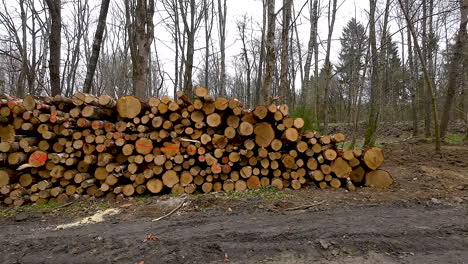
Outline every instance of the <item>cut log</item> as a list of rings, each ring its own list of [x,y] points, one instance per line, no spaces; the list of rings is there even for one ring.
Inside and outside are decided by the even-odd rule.
[[[261,185],[260,180],[258,176],[250,176],[252,177],[248,178],[247,183],[247,188],[250,189],[256,189],[261,187]]]
[[[368,172],[365,176],[365,185],[368,186],[379,188],[387,188],[391,186],[393,184],[394,180],[390,174],[387,171],[383,170],[375,170]]]
[[[354,168],[349,176],[352,182],[359,183],[363,181],[365,174],[365,170],[360,166],[355,168]]]
[[[334,172],[336,176],[340,178],[345,178],[349,177],[352,171],[352,169],[348,162],[340,157],[339,157],[333,161],[331,167],[333,174]]]
[[[245,181],[243,180],[239,180],[235,181],[235,191],[243,191],[247,189],[247,185]]]
[[[366,150],[364,154],[363,160],[367,167],[372,170],[375,170],[381,166],[384,160],[384,156],[383,153],[380,148],[374,147],[371,148]]]
[[[339,179],[335,178],[333,178],[330,182],[330,186],[334,188],[339,188],[341,185],[341,181]]]
[[[136,117],[142,110],[142,105],[140,99],[137,98],[133,96],[123,96],[117,100],[117,111],[120,117],[124,118],[128,118],[130,119]]]
[[[259,146],[263,148],[264,148],[268,147],[275,137],[275,132],[270,124],[265,122],[263,122],[255,125],[254,130],[255,135],[256,135],[255,139],[255,143]]]
[[[116,100],[111,97],[111,96],[104,94],[100,96],[99,95],[98,102],[100,105],[108,108],[112,108],[116,106]]]
[[[267,115],[268,113],[268,109],[267,107],[263,105],[258,105],[260,106],[256,106],[253,112],[254,116],[260,120],[264,119]]]
[[[323,155],[325,159],[331,161],[335,160],[337,156],[337,152],[333,149],[328,149],[324,151]]]
[[[200,86],[196,86],[194,90],[195,95],[200,98],[203,98],[207,96],[208,94],[208,90],[204,87]]]
[[[170,188],[172,188],[174,185],[179,183],[179,177],[176,172],[177,171],[171,170],[169,170],[165,172],[162,177],[162,182],[163,180],[164,185]]]
[[[244,121],[239,126],[239,134],[242,136],[248,136],[252,134],[254,130],[254,128],[252,124]]]
[[[297,141],[299,137],[299,134],[296,128],[289,128],[287,129],[286,129],[283,135],[283,138],[287,139],[288,141],[293,142]]]
[[[216,113],[213,113],[207,116],[207,124],[211,127],[218,127],[221,123],[221,117],[220,115]]]
[[[160,193],[162,191],[163,187],[163,182],[161,180],[157,179],[150,179],[146,184],[147,189],[152,193]]]
[[[145,138],[139,138],[135,143],[135,149],[137,153],[144,155],[151,153],[153,149],[153,144],[151,139]]]

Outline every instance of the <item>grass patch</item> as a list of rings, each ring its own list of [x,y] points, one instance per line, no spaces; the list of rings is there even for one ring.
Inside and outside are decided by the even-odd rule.
[[[6,208],[7,207],[3,208],[0,208],[0,218],[7,218],[15,216],[17,214],[17,210],[15,210],[11,208]]]
[[[444,140],[445,142],[451,144],[459,144],[464,143],[467,139],[465,136],[461,135],[449,135],[444,138]]]
[[[139,200],[145,200],[149,198],[153,197],[153,195],[148,193],[149,194],[143,194],[135,196],[134,199]]]
[[[53,209],[60,205],[60,204],[53,200],[49,200],[47,203],[43,204],[27,204],[20,207],[22,209],[26,209],[26,210],[30,209],[45,210]]]
[[[276,187],[272,186],[264,186],[257,189],[250,189],[243,191],[230,192],[225,194],[225,197],[230,198],[261,198],[267,200],[273,200],[280,199],[284,198],[284,194],[277,189]]]
[[[199,199],[204,197],[208,194],[206,193],[198,193],[194,196],[198,199]]]

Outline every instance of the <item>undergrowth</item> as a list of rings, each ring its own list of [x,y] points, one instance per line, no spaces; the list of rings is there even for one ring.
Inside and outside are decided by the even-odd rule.
[[[310,108],[300,106],[302,107],[297,107],[291,111],[292,112],[288,115],[295,118],[299,117],[303,119],[304,121],[304,129],[307,130],[319,131],[320,133],[318,126],[315,121],[316,119],[314,111]]]

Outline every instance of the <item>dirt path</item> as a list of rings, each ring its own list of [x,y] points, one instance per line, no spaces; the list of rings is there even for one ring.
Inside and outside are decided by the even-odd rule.
[[[149,217],[129,219],[127,215],[117,215],[105,222],[62,230],[51,230],[55,226],[56,216],[30,217],[22,222],[16,222],[14,217],[2,222],[0,258],[1,263],[137,263],[141,261],[148,263],[223,263],[226,255],[232,263],[335,263],[468,263],[468,209],[466,205],[451,206],[428,201],[424,202],[396,202],[371,206],[346,207],[320,211],[309,210],[281,213],[245,213],[233,211],[209,211],[174,217],[153,223]],[[160,240],[142,242],[148,234],[155,234]]]
[[[144,197],[117,202],[97,200],[76,202],[68,206],[59,208],[26,208],[14,209],[0,208],[0,263],[143,263],[258,263],[468,263],[468,146],[443,146],[443,155],[432,155],[432,145],[423,143],[393,144],[384,146],[386,161],[383,167],[393,175],[397,183],[389,190],[381,190],[360,187],[355,193],[344,190],[322,190],[312,187],[295,191],[287,190],[279,191],[268,189],[229,194],[216,194],[175,197],[169,195],[154,197]],[[172,216],[157,222],[150,221],[167,213],[178,206],[183,200],[187,204]],[[286,209],[308,204],[315,205],[305,210],[290,211]],[[74,226],[69,228],[56,230],[57,225]],[[104,222],[81,225],[97,219]]]

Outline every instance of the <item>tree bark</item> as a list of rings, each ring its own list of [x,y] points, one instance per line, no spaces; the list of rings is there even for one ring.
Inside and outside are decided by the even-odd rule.
[[[50,56],[49,63],[49,68],[51,91],[51,95],[53,96],[61,94],[60,77],[60,67],[61,45],[61,0],[46,0],[46,1],[51,19],[51,27],[49,39]]]
[[[136,5],[132,6],[130,5],[129,1],[125,1],[126,7],[127,28],[132,61],[133,85],[133,91],[136,96],[144,99],[148,93],[149,87],[147,87],[149,70],[148,63],[148,59],[150,55],[150,49],[154,36],[154,26],[153,22],[154,8],[154,0],[136,0]]]
[[[110,0],[102,0],[101,5],[99,17],[92,48],[92,54],[87,67],[87,71],[83,89],[84,93],[90,93],[91,89],[92,82],[97,64],[102,44],[103,35],[106,24],[106,19],[108,11]]]
[[[456,42],[453,48],[449,69],[447,79],[448,79],[447,88],[446,100],[443,107],[441,122],[440,127],[440,136],[445,137],[447,133],[447,130],[450,119],[450,115],[452,114],[452,107],[457,88],[460,83],[462,77],[463,79],[463,74],[461,74],[460,68],[463,57],[463,50],[466,46],[467,36],[468,12],[468,0],[460,0],[460,8],[461,18],[456,38]]]
[[[222,0],[218,0],[218,5],[219,27],[220,47],[221,59],[220,80],[219,95],[221,96],[225,96],[226,94],[226,79],[225,52],[226,30],[226,19],[227,9],[226,0],[222,3]]]
[[[281,54],[280,61],[281,65],[280,76],[280,83],[278,95],[279,97],[279,102],[284,103],[288,103],[290,98],[289,97],[290,92],[288,75],[289,71],[289,31],[291,16],[291,8],[293,4],[293,0],[283,0],[283,13],[281,39]]]
[[[420,61],[421,63],[421,67],[423,71],[425,82],[427,83],[431,96],[432,109],[434,122],[435,138],[435,151],[440,153],[440,140],[439,125],[437,107],[437,103],[436,98],[434,92],[434,86],[428,72],[422,52],[418,42],[417,41],[417,36],[412,23],[410,17],[405,9],[403,5],[402,0],[398,0],[400,7],[404,13],[407,24],[413,38],[415,47]]]
[[[310,96],[312,86],[310,81],[310,77],[311,63],[314,50],[315,46],[316,37],[316,20],[318,8],[318,0],[313,0],[315,1],[310,1],[310,6],[309,10],[310,16],[309,15],[310,23],[310,33],[309,37],[307,53],[305,62],[304,67],[304,78],[302,84],[302,88],[301,93],[303,101],[307,101],[305,97]]]
[[[272,81],[272,75],[274,70],[275,58],[275,45],[274,41],[275,37],[275,30],[276,26],[275,19],[276,19],[275,12],[275,0],[266,0],[267,7],[267,11],[268,25],[267,33],[266,46],[267,51],[265,60],[266,66],[264,81],[259,94],[259,99],[258,104],[265,104],[269,103],[271,97]]]
[[[378,116],[378,99],[379,95],[378,90],[378,57],[376,41],[375,18],[376,0],[370,0],[369,37],[371,53],[371,61],[372,65],[371,76],[371,82],[370,107],[370,111],[367,131],[366,132],[364,146],[373,146],[373,139],[377,124]]]
[[[332,77],[331,74],[332,66],[330,60],[331,46],[332,36],[334,28],[335,21],[337,9],[337,0],[333,0],[333,4],[331,4],[331,0],[329,2],[328,26],[327,47],[326,55],[324,65],[325,74],[324,97],[322,101],[322,108],[321,106],[322,115],[323,127],[325,131],[328,126],[329,110],[328,97],[330,82]],[[330,11],[330,5],[332,5],[331,14]]]
[[[261,41],[260,48],[259,61],[257,71],[256,85],[255,100],[254,104],[258,104],[260,100],[260,94],[262,90],[262,83],[263,65],[265,54],[265,39],[267,23],[267,13],[266,0],[262,0],[263,6],[262,27]]]

